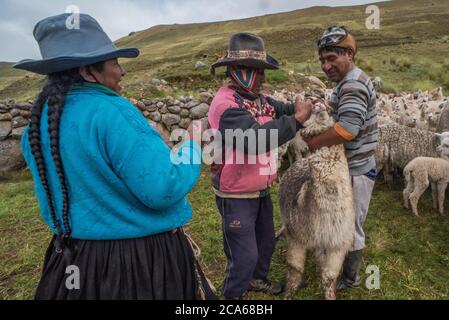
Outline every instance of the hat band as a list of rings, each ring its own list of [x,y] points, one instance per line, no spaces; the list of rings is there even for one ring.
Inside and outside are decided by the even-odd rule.
[[[264,61],[267,59],[267,55],[265,51],[244,50],[238,50],[240,51],[228,51],[227,58],[240,59],[245,59],[250,58]]]

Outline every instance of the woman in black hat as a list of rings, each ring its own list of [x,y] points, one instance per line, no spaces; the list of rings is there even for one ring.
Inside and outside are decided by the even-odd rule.
[[[134,58],[140,53],[137,49],[118,49],[92,17],[81,13],[79,29],[68,29],[65,24],[70,14],[63,14],[42,20],[35,26],[34,35],[40,47],[43,60],[23,60],[14,67],[47,75],[47,83],[40,93],[32,112],[30,124],[24,132],[21,142],[22,151],[33,176],[42,216],[54,234],[45,257],[43,272],[35,295],[35,299],[198,299],[215,297],[195,259],[192,248],[181,227],[191,219],[192,211],[184,196],[191,190],[199,177],[201,152],[198,142],[191,140],[185,142],[174,157],[159,135],[134,106],[120,96],[120,81],[125,72],[117,61],[119,57]],[[183,161],[176,166],[170,159],[184,160],[193,155],[195,162]]]
[[[269,193],[269,187],[276,178],[277,166],[275,154],[271,151],[295,137],[296,133],[311,115],[312,103],[297,100],[295,104],[284,104],[260,93],[261,86],[265,79],[264,69],[279,69],[279,63],[266,52],[263,40],[258,36],[247,33],[237,33],[231,37],[227,54],[210,67],[213,75],[216,67],[226,66],[230,83],[219,89],[211,105],[208,116],[209,124],[216,134],[213,141],[222,141],[222,145],[227,147],[214,160],[211,168],[213,189],[216,195],[216,203],[222,217],[222,222],[224,249],[228,261],[223,288],[223,296],[228,299],[239,299],[247,290],[262,291],[273,294],[278,294],[282,292],[281,286],[270,282],[267,278],[275,243],[272,202]],[[234,138],[245,141],[239,145]],[[246,135],[239,138],[239,132]]]

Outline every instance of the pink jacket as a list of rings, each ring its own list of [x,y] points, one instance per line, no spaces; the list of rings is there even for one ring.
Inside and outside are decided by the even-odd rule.
[[[247,193],[260,191],[265,189],[270,186],[277,176],[277,164],[274,158],[274,152],[270,152],[266,153],[266,159],[261,161],[256,155],[244,155],[235,148],[227,152],[223,151],[223,159],[221,164],[214,162],[211,167],[212,183],[215,189],[225,193]],[[254,108],[254,104],[250,101],[245,99],[230,87],[222,87],[218,91],[210,106],[208,117],[209,124],[211,129],[215,130],[215,136],[219,130],[221,117],[225,111],[231,108],[243,108],[250,112],[253,117],[260,125],[273,120],[276,115],[275,108],[269,104],[265,97],[261,96],[262,111]],[[235,161],[239,154],[245,158],[244,164],[236,164]],[[252,161],[248,161],[253,157]],[[234,159],[233,163],[230,162]]]

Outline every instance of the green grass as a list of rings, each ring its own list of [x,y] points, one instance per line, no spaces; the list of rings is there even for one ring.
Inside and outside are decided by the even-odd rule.
[[[419,206],[421,217],[414,217],[402,207],[402,185],[398,184],[390,188],[378,181],[375,188],[365,227],[367,242],[362,268],[363,285],[367,276],[363,272],[368,265],[377,265],[380,270],[380,290],[368,290],[363,286],[338,295],[338,299],[449,299],[448,281],[449,277],[449,247],[447,243],[449,227],[449,219],[439,217],[431,208],[431,197],[427,191],[421,200]],[[50,239],[50,232],[39,217],[39,207],[33,191],[33,182],[29,173],[25,171],[12,176],[0,178],[0,299],[32,299],[39,278],[46,248]],[[188,197],[194,209],[194,217],[185,229],[202,249],[201,259],[204,270],[217,288],[221,288],[226,261],[222,246],[221,224],[209,180],[209,169],[204,167],[199,182]],[[307,288],[298,290],[295,299],[322,299],[322,292],[319,285],[318,274],[313,259],[308,259],[306,265]],[[270,276],[273,280],[284,281],[286,270],[285,252],[286,248],[286,239],[282,238],[277,244],[271,267]],[[278,185],[272,188],[272,195],[275,211],[275,224],[278,229],[280,225],[277,197]],[[247,299],[272,299],[273,297],[259,293],[249,293]]]
[[[39,207],[34,194],[33,183],[29,173],[23,173],[13,179],[0,178],[0,255],[1,259],[0,268],[0,299],[28,299],[33,297],[34,290],[39,279],[44,252],[50,238],[50,234],[46,226],[38,218]]]
[[[289,78],[285,72],[284,70],[268,70],[265,72],[266,76],[266,81],[271,84],[283,84],[289,82]]]

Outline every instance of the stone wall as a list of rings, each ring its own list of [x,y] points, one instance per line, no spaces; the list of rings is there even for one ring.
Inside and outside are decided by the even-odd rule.
[[[160,132],[165,141],[170,145],[169,137],[171,132],[176,129],[187,129],[193,120],[204,120],[207,116],[210,103],[213,98],[213,93],[201,89],[199,96],[199,100],[195,100],[192,96],[187,97],[181,96],[177,98],[170,97],[147,100],[143,100],[129,99],[131,103],[139,109],[151,125]],[[20,144],[20,140],[25,128],[29,124],[33,102],[21,103],[17,103],[11,99],[4,101],[0,101],[0,173],[10,172],[25,167],[25,162],[21,153]]]
[[[175,98],[169,96],[164,98],[148,100],[144,99],[140,101],[134,99],[130,99],[130,102],[136,106],[143,114],[147,119],[160,124],[170,132],[176,129],[187,129],[192,121],[193,120],[198,120],[207,117],[209,106],[213,98],[213,93],[204,90],[200,92],[200,97],[199,101],[193,99],[191,96],[187,97],[182,96]]]
[[[10,99],[6,101],[0,102],[0,173],[12,171],[25,167],[25,162],[21,153],[20,146],[20,139],[27,124],[28,124],[31,113],[32,103],[16,103],[14,100]]]

